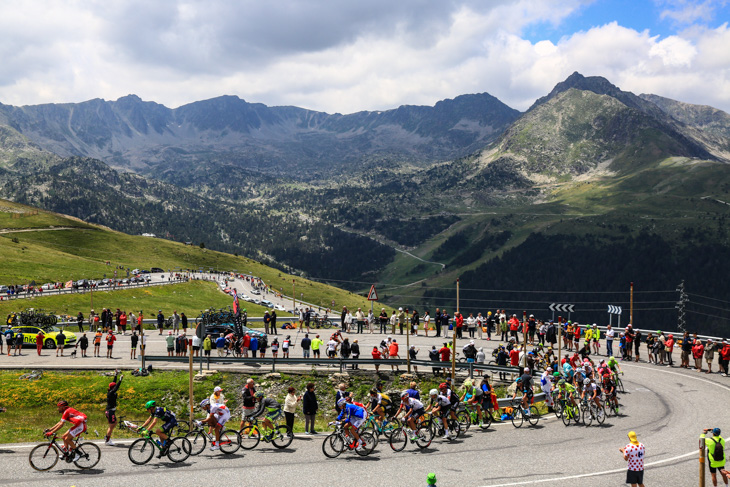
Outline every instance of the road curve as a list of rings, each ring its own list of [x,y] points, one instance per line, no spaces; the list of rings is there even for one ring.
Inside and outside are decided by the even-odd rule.
[[[179,465],[155,458],[148,466],[134,466],[128,461],[125,444],[114,447],[102,446],[102,459],[96,469],[86,472],[58,465],[53,471],[42,473],[32,471],[26,459],[32,445],[0,445],[0,464],[13,467],[0,469],[0,485],[130,486],[164,485],[171,482],[181,485],[202,485],[210,483],[237,485],[245,478],[274,486],[283,485],[331,486],[351,482],[389,486],[408,486],[424,484],[426,472],[436,472],[440,485],[505,487],[515,485],[566,486],[623,486],[626,465],[617,449],[627,444],[626,432],[633,429],[647,448],[646,482],[650,485],[687,486],[696,483],[698,467],[697,452],[698,436],[702,428],[718,426],[730,432],[730,412],[726,406],[730,393],[727,380],[719,376],[643,364],[626,364],[624,380],[627,392],[620,396],[625,417],[608,419],[602,427],[565,426],[552,416],[544,417],[536,428],[514,429],[511,424],[496,425],[485,432],[471,430],[464,439],[451,444],[436,440],[427,450],[419,451],[410,445],[401,453],[392,452],[387,444],[381,443],[373,455],[364,459],[346,451],[337,459],[326,459],[321,452],[322,437],[298,436],[289,449],[281,451],[260,446],[255,450],[226,457],[218,452],[206,452]]]

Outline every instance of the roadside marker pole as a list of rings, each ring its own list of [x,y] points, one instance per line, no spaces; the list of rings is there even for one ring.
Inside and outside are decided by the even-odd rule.
[[[189,353],[189,419],[191,427],[192,427],[194,419],[194,408],[193,385],[193,354],[192,339],[188,339],[187,342]]]
[[[558,366],[561,370],[561,376],[562,374],[562,366],[561,362],[562,348],[562,317],[558,315]]]
[[[700,437],[699,442],[699,487],[705,487],[705,439]]]
[[[452,379],[452,388],[455,384],[455,366],[456,344],[456,323],[455,320],[453,324],[452,335],[452,371],[451,375]],[[456,280],[456,312],[459,313],[459,277]],[[448,329],[448,323],[447,325],[447,331]]]
[[[630,284],[630,324],[635,327],[635,325],[633,317],[633,309],[634,311],[633,302],[634,284],[632,281]]]
[[[527,326],[526,311],[523,310],[523,321],[522,325],[524,347],[523,352],[523,370],[526,366],[527,350],[527,336],[528,338]]]

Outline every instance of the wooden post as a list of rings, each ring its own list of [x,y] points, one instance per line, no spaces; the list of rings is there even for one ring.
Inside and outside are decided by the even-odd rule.
[[[700,437],[699,442],[699,487],[705,487],[705,439]]]
[[[523,363],[523,370],[526,366],[527,350],[527,345],[528,335],[527,328],[526,311],[523,310],[523,321],[522,325],[524,338]]]
[[[562,317],[558,315],[558,344],[557,342],[558,348],[558,367],[560,368],[559,373],[560,371],[562,376],[561,354],[562,356]]]
[[[408,332],[406,335],[406,348],[407,370],[410,375],[411,372],[410,353],[410,342],[409,340],[411,329],[412,328],[410,322],[408,322],[409,318],[406,316],[407,323],[408,327]]]
[[[192,339],[187,339],[187,343],[189,354],[189,414],[189,420],[191,427],[194,423],[194,405],[193,382],[193,354]]]
[[[632,281],[630,284],[630,324],[632,324],[633,328],[636,329],[636,326],[634,322],[633,315],[633,300],[634,284]]]

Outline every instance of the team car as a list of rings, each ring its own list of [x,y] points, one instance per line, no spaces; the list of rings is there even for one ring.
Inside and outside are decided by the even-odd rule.
[[[53,349],[57,348],[57,336],[60,331],[58,327],[53,326],[43,327],[25,325],[12,327],[13,333],[21,332],[23,336],[23,345],[36,347],[36,336],[41,329],[45,335],[43,345],[47,349]],[[67,330],[64,330],[65,340],[65,346],[71,346],[75,345],[77,338],[75,334]]]

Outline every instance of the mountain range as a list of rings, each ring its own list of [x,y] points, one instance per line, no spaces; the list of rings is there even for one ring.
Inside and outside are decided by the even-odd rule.
[[[256,258],[269,264],[361,291],[376,281],[398,286],[380,292],[387,301],[415,306],[454,306],[453,282],[458,278],[472,289],[525,289],[525,294],[492,293],[488,299],[479,291],[464,291],[462,308],[478,310],[507,301],[518,307],[537,307],[534,292],[544,292],[543,300],[580,299],[584,290],[623,292],[629,280],[654,290],[673,289],[680,280],[708,297],[730,291],[720,276],[730,271],[730,241],[725,228],[730,187],[730,115],[714,108],[689,104],[654,95],[626,93],[602,77],[573,74],[521,114],[488,94],[462,95],[430,107],[404,106],[389,111],[329,114],[293,107],[269,107],[228,96],[193,103],[173,109],[129,95],[118,100],[16,107],[0,104],[0,192],[9,199],[46,208],[130,233],[150,232]],[[638,309],[638,319],[672,321],[674,310]],[[725,316],[717,310],[707,326],[723,328]]]

